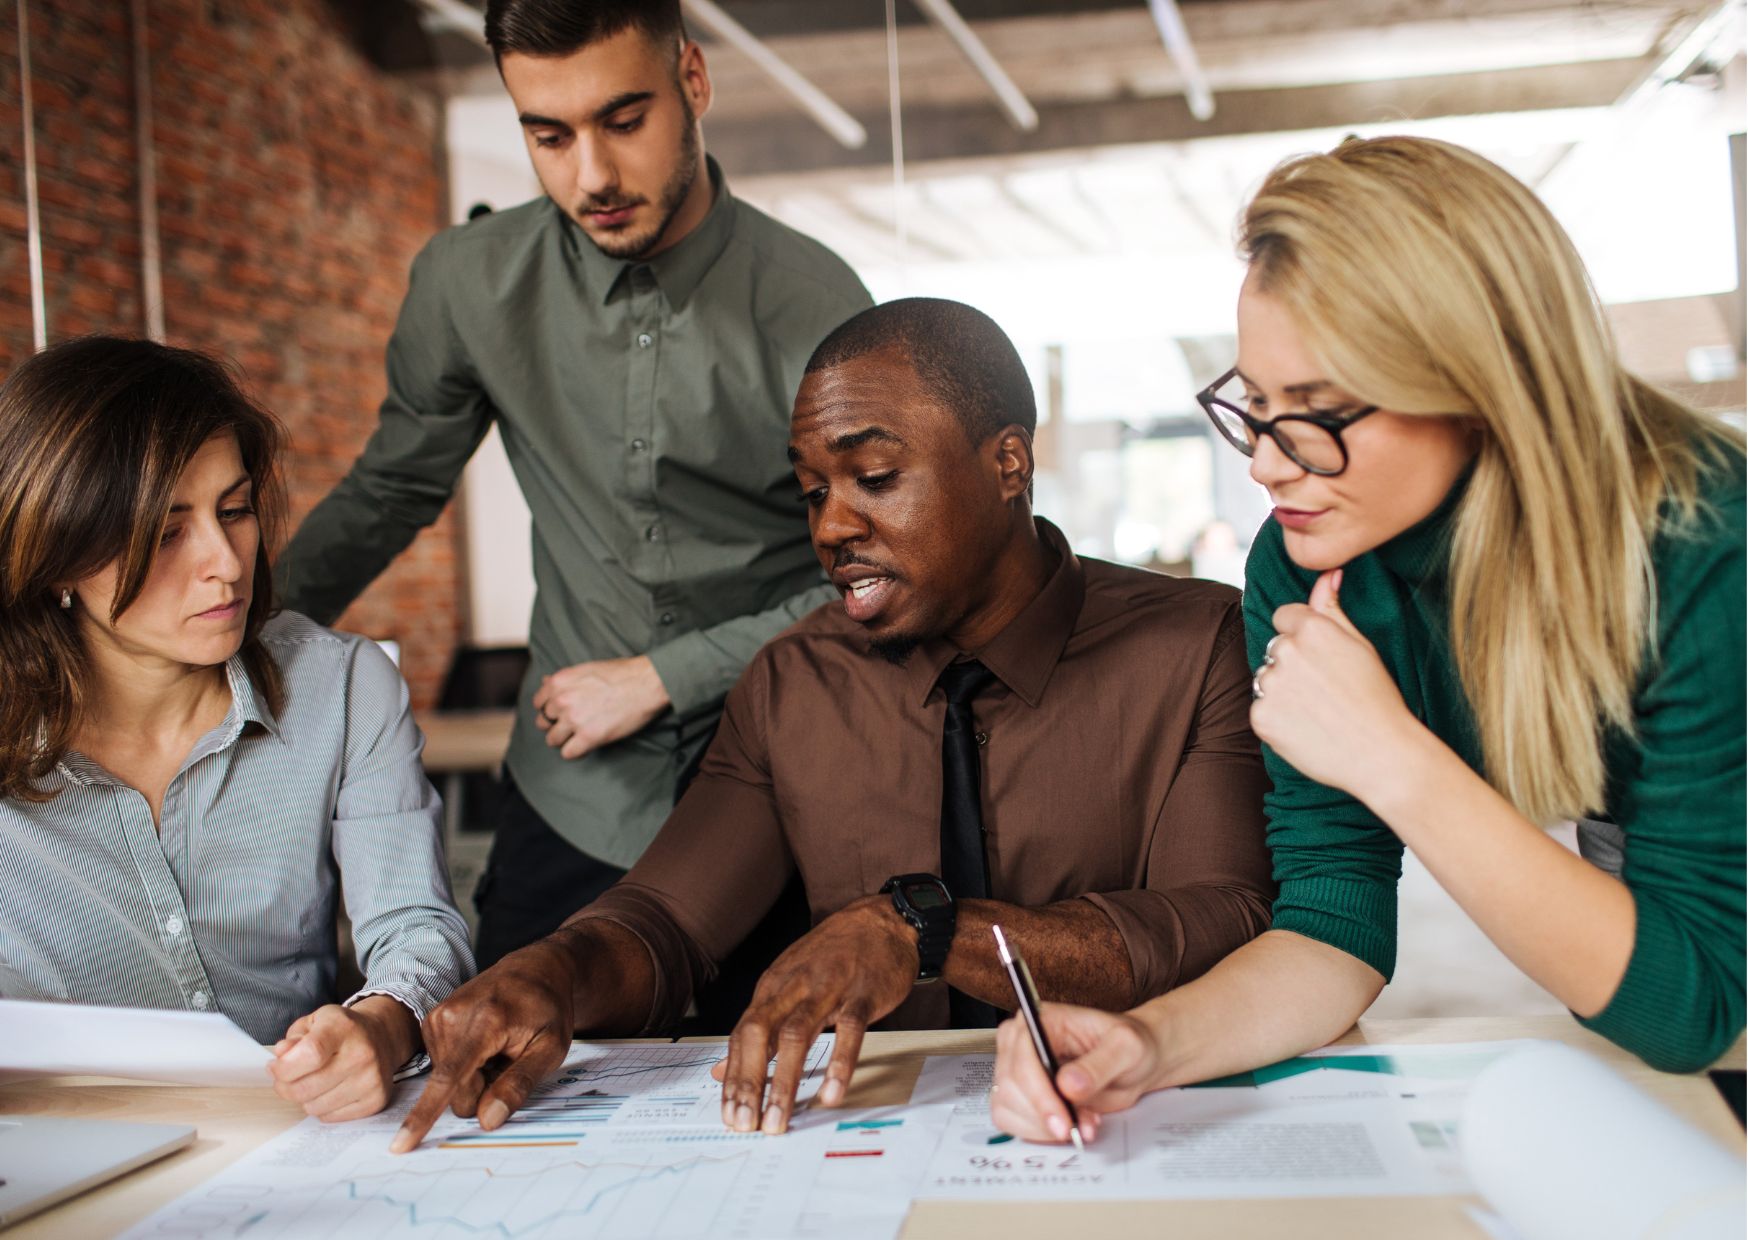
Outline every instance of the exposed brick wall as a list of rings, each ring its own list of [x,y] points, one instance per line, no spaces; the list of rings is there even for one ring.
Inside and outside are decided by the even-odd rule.
[[[292,447],[286,467],[295,524],[340,478],[372,429],[384,386],[383,355],[413,255],[445,221],[441,103],[431,92],[377,70],[348,43],[327,0],[149,0],[149,33],[166,326],[173,343],[222,352],[241,366],[257,395],[287,423]],[[28,0],[48,326],[51,341],[91,331],[143,333],[131,19],[128,0]],[[400,641],[416,705],[431,704],[460,633],[459,533],[451,511],[421,537],[340,621],[342,627]],[[7,3],[0,19],[0,375],[31,349],[16,10]]]

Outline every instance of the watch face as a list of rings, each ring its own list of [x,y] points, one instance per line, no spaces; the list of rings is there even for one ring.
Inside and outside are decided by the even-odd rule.
[[[909,903],[919,910],[925,910],[943,907],[950,903],[950,899],[940,886],[932,883],[906,886],[904,894]]]

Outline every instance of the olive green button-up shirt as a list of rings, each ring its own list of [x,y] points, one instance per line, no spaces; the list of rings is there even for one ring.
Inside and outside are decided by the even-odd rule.
[[[495,420],[531,513],[536,596],[530,626],[531,664],[508,754],[508,767],[525,797],[553,828],[589,855],[626,867],[636,860],[671,808],[675,777],[707,739],[728,689],[763,642],[831,596],[813,553],[785,451],[792,401],[811,351],[828,332],[872,302],[857,276],[830,250],[732,197],[712,160],[716,198],[704,221],[678,244],[648,261],[608,258],[547,198],[439,233],[417,257],[387,356],[388,388],[377,429],[352,470],[305,520],[279,562],[284,605],[329,623],[441,512],[475,448]],[[543,675],[581,662],[649,653],[673,703],[673,711],[640,734],[576,760],[563,760],[534,725],[531,698]]]

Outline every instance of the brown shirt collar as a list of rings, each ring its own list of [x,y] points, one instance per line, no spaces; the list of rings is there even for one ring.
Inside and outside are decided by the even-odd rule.
[[[1085,573],[1063,534],[1047,519],[1033,518],[1040,537],[1057,559],[1057,566],[1042,589],[1015,619],[981,650],[969,652],[1030,707],[1037,708],[1077,622],[1085,597]],[[945,639],[936,638],[922,644],[910,657],[905,696],[919,708],[925,705],[944,668],[962,652]]]

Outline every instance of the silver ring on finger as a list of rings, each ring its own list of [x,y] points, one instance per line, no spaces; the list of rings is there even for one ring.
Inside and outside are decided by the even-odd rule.
[[[1261,681],[1262,676],[1268,669],[1270,665],[1265,663],[1252,678],[1251,693],[1253,700],[1262,700],[1265,696]]]
[[[1269,640],[1265,646],[1265,664],[1273,665],[1273,651],[1278,643],[1282,638],[1283,634],[1275,633]]]

